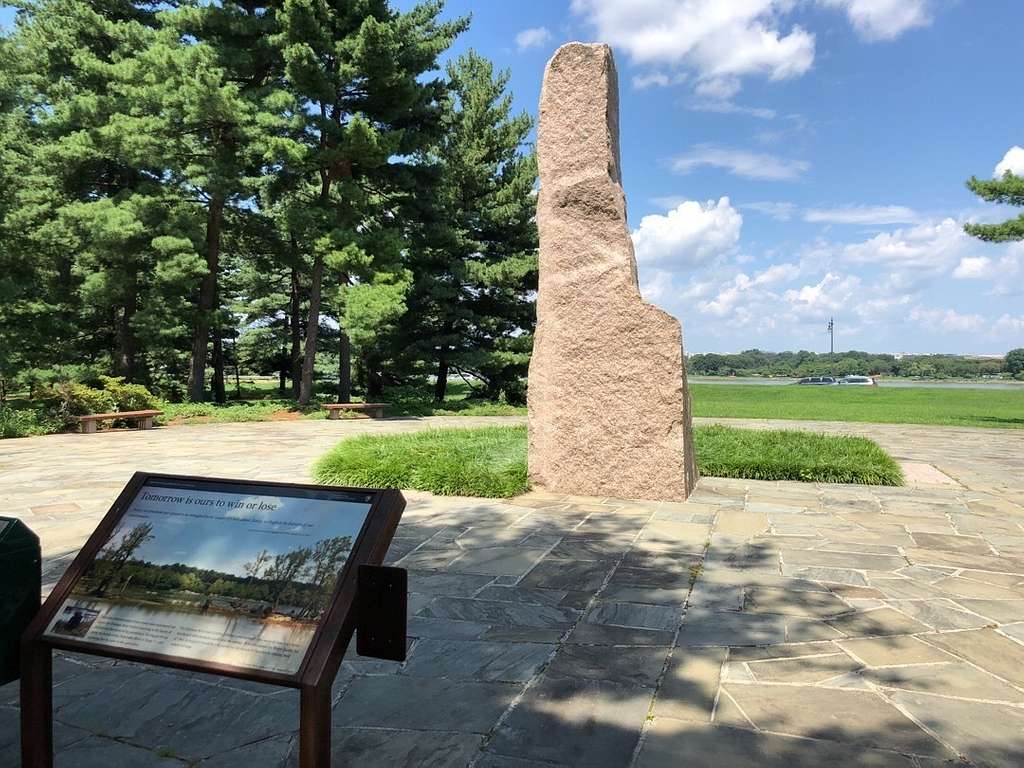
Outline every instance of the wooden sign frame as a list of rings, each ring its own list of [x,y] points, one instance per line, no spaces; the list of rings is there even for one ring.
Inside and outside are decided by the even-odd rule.
[[[373,626],[375,614],[389,617],[384,632],[401,632],[402,661],[404,657],[404,621],[395,624],[399,602],[403,618],[406,595],[403,570],[381,567],[406,503],[400,491],[372,489],[136,472],[47,598],[22,637],[21,700],[22,768],[52,768],[53,754],[52,708],[52,650],[59,649],[294,688],[300,691],[300,768],[325,768],[330,765],[331,687],[356,626]],[[271,496],[273,491],[287,489],[365,496],[370,508],[337,580],[330,601],[315,630],[297,672],[289,674],[109,646],[44,634],[70,595],[73,587],[105,546],[142,487],[151,480],[197,484],[244,486]],[[394,601],[390,610],[382,610],[382,605],[358,602],[360,583],[397,585],[386,593]],[[396,648],[397,638],[378,638],[373,647]]]

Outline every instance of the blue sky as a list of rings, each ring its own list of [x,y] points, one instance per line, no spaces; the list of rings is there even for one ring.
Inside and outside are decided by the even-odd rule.
[[[544,65],[560,44],[574,40],[611,43],[619,70],[623,176],[644,295],[682,319],[688,352],[733,351],[749,348],[827,350],[826,322],[835,315],[838,347],[878,351],[999,353],[1024,344],[1024,246],[983,244],[962,235],[962,222],[998,220],[1015,214],[978,201],[963,185],[969,175],[991,176],[1010,148],[1024,144],[1024,103],[1017,97],[1019,33],[1024,7],[1010,0],[782,0],[594,0],[500,3],[448,0],[446,15],[473,13],[473,24],[452,52],[473,47],[510,71],[518,107],[535,115]],[[1024,149],[1009,163],[1024,174]]]
[[[473,14],[472,28],[455,43],[451,56],[472,47],[509,70],[518,108],[535,115],[544,66],[559,44],[574,40],[611,43],[619,69],[623,174],[643,294],[683,320],[687,352],[734,351],[749,348],[827,350],[826,322],[835,315],[837,348],[895,352],[1001,353],[1024,344],[1024,244],[996,245],[976,242],[961,233],[964,221],[996,221],[1016,214],[979,201],[964,188],[965,178],[991,176],[998,165],[1024,174],[1024,132],[1024,103],[1019,97],[1019,36],[1024,10],[1018,0],[799,0],[519,0],[515,3],[448,0],[445,16]],[[0,23],[9,22],[11,12],[0,10]]]

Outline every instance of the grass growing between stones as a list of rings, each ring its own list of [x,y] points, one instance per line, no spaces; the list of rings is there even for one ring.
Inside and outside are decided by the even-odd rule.
[[[529,491],[527,476],[527,439],[525,426],[427,430],[405,434],[356,436],[342,441],[316,464],[313,475],[319,482],[328,484],[420,490],[442,495],[490,497],[510,497]],[[807,432],[746,430],[715,425],[694,428],[698,467],[702,475],[748,479],[898,485],[904,481],[898,465],[881,448],[867,438],[825,435]]]

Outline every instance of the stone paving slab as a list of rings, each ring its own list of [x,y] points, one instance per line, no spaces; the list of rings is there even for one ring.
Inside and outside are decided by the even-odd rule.
[[[1024,432],[788,422],[782,426],[866,434],[902,459],[928,464],[960,485],[916,482],[899,489],[704,478],[686,504],[532,494],[509,501],[433,497],[413,492],[388,560],[410,568],[409,656],[405,664],[347,657],[334,688],[333,756],[337,765],[502,768],[581,766],[1015,766],[1024,764],[1024,480],[1016,462],[1024,452]],[[0,499],[42,535],[47,583],[56,581],[133,469],[307,481],[310,464],[341,435],[518,421],[453,418],[225,425],[0,442]],[[290,690],[61,653],[55,667],[57,766],[192,766],[296,766],[297,696]],[[17,686],[0,687],[0,768],[17,766]]]

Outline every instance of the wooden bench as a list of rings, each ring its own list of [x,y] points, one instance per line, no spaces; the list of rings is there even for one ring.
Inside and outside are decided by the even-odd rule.
[[[97,432],[97,423],[104,421],[120,419],[135,422],[138,429],[152,429],[154,425],[154,417],[162,415],[164,411],[156,410],[135,411],[85,415],[76,418],[81,425],[83,433],[92,434]]]
[[[328,419],[333,420],[337,420],[341,418],[341,411],[347,411],[360,412],[367,418],[384,418],[384,408],[389,404],[383,403],[334,403],[321,406],[328,411]]]

